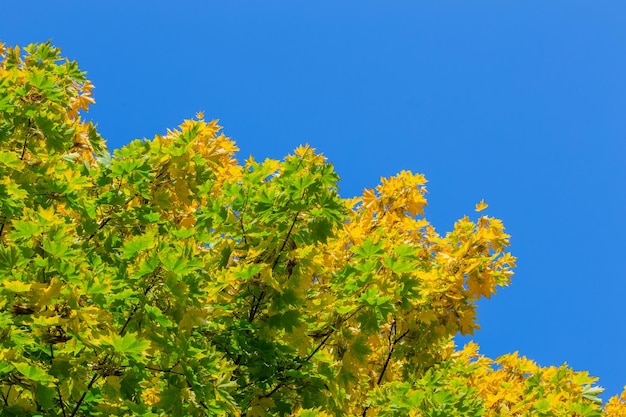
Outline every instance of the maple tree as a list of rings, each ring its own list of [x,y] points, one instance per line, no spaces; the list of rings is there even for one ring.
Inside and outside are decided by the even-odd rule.
[[[625,395],[601,404],[595,378],[564,366],[544,368],[515,353],[492,360],[479,355],[475,343],[458,350],[451,338],[477,330],[476,302],[509,283],[516,258],[507,251],[508,237],[500,220],[484,215],[461,218],[447,234],[440,236],[425,218],[425,177],[404,171],[353,199],[340,198],[334,167],[310,146],[301,146],[282,160],[237,162],[235,145],[214,121],[204,122],[202,114],[151,140],[136,140],[111,154],[93,124],[82,116],[93,101],[92,85],[74,62],[62,59],[59,50],[48,43],[21,48],[0,46],[0,409],[5,416],[75,416],[96,415],[179,416],[214,415],[253,416],[293,415],[304,416],[626,416]]]

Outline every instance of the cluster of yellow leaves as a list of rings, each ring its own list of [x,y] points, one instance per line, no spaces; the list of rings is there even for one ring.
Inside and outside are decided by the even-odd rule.
[[[423,175],[404,171],[394,177],[384,178],[375,190],[365,190],[363,197],[346,201],[349,212],[347,220],[328,244],[321,248],[322,259],[319,283],[325,304],[340,306],[342,329],[334,340],[335,346],[329,350],[347,373],[356,377],[347,386],[346,393],[352,400],[351,412],[357,412],[367,392],[377,385],[402,379],[409,370],[425,370],[432,364],[447,358],[453,351],[449,338],[458,332],[470,335],[477,327],[475,301],[482,297],[490,297],[498,286],[508,285],[516,259],[505,251],[509,238],[499,220],[484,216],[473,222],[467,217],[461,219],[450,233],[441,237],[424,217],[426,181]],[[325,285],[334,286],[331,276],[341,276],[342,295],[323,292]],[[370,295],[377,298],[376,305],[360,305],[354,299],[369,299]],[[375,330],[364,328],[376,322]],[[354,270],[356,274],[345,273]],[[332,315],[325,320],[332,321]]]
[[[622,395],[617,395],[609,399],[609,400],[605,406],[605,410],[604,417],[626,417],[626,386],[621,394]]]
[[[568,417],[581,415],[601,411],[600,402],[594,397],[603,390],[592,385],[598,380],[586,372],[576,372],[565,365],[558,367],[542,367],[523,356],[519,356],[517,352],[504,355],[494,360],[484,357],[478,353],[478,346],[471,341],[460,351],[452,356],[473,369],[468,382],[482,399],[489,416],[520,416],[543,415]]]
[[[157,202],[162,212],[174,217],[177,223],[190,228],[195,222],[193,214],[198,208],[207,204],[207,194],[198,192],[208,178],[198,178],[197,173],[200,169],[204,170],[208,169],[214,173],[212,187],[209,192],[218,193],[224,181],[238,179],[241,175],[241,168],[234,157],[237,148],[232,140],[223,134],[217,120],[207,122],[203,120],[203,113],[198,113],[196,120],[185,120],[177,130],[169,130],[165,136],[157,135],[150,143],[150,165],[154,174],[150,191],[151,199]],[[133,204],[141,204],[142,199],[138,198]]]
[[[58,133],[60,144],[71,157],[93,164],[95,163],[94,154],[102,145],[97,139],[93,125],[82,118],[79,112],[87,110],[95,101],[92,95],[93,86],[89,80],[77,81],[76,75],[82,75],[73,63],[68,61],[63,65],[51,66],[37,56],[35,46],[31,45],[26,48],[27,53],[24,57],[19,46],[6,48],[3,43],[0,47],[0,57],[4,58],[0,63],[0,77],[7,88],[6,97],[13,96],[20,97],[21,104],[28,122],[14,127],[20,130],[15,136],[27,141],[14,143],[15,147],[23,146],[21,159],[31,164],[40,163],[45,159],[34,150],[49,147],[47,127],[48,122],[61,129]],[[56,53],[58,49],[47,44],[39,46],[40,50],[47,47],[51,54]],[[67,141],[66,145],[61,143]]]

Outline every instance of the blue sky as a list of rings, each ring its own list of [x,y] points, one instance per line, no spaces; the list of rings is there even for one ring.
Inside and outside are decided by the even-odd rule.
[[[152,137],[204,110],[207,118],[217,118],[241,149],[239,158],[280,158],[307,141],[331,159],[342,178],[340,193],[347,198],[406,168],[429,178],[429,219],[443,234],[458,217],[474,214],[474,204],[484,198],[490,206],[486,213],[501,218],[512,237],[512,250],[519,262],[512,285],[480,305],[479,319],[483,329],[474,336],[484,354],[493,357],[516,350],[546,366],[566,363],[597,376],[607,390],[603,398],[619,393],[626,382],[625,330],[626,170],[626,3],[618,0],[597,2],[569,0],[537,1],[325,1],[125,1],[89,2],[23,0],[3,3],[0,41],[19,45],[51,39],[71,59],[76,60],[94,83],[96,104],[89,113],[113,150],[135,138]]]

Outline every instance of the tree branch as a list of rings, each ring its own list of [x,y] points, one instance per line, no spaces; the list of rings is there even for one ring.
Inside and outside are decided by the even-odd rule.
[[[3,400],[5,405],[8,407],[9,406],[8,401],[9,395],[11,390],[13,386],[13,384],[12,384],[8,387],[6,395],[2,397]]]
[[[91,389],[99,377],[97,370],[92,377],[84,392],[82,394],[75,407],[69,417],[74,417],[78,411],[87,394]],[[122,327],[118,332],[118,336],[123,336],[126,329],[141,304],[139,301],[135,306],[127,319]],[[102,365],[106,365],[110,358],[110,355],[106,355],[101,362]],[[144,292],[144,296],[153,288],[153,284],[149,284],[146,288]]]
[[[27,147],[27,143],[28,135],[25,135],[23,145],[22,144],[22,149],[20,159],[21,160],[23,161],[25,154],[25,152]],[[29,126],[30,124],[30,119],[29,121]]]
[[[244,242],[244,244],[248,244],[246,236],[246,234],[243,222],[243,215],[246,209],[248,200],[248,195],[246,191],[246,198],[242,208],[241,208],[239,216],[238,215],[242,234],[242,238]]]
[[[70,417],[74,417],[78,411],[84,400],[87,394],[91,389],[98,378],[99,376],[97,372],[96,371],[87,386],[85,390],[77,402],[75,407],[70,415]],[[108,356],[104,358],[104,362],[108,361]]]
[[[330,331],[320,343],[295,369],[298,370],[302,368],[306,362],[307,362],[323,347],[330,337],[335,331],[336,329],[332,328]]]
[[[66,413],[64,400],[63,400],[61,391],[60,390],[59,383],[58,380],[55,384],[59,402],[63,417],[66,417]],[[50,347],[50,351],[51,363],[54,359],[53,345],[51,342]]]
[[[105,225],[110,222],[112,218],[110,217],[108,217],[102,221],[98,227],[97,230],[92,233],[87,240],[88,241],[92,239]]]
[[[297,212],[295,215],[287,234],[278,253],[274,262],[272,266],[272,271],[274,271],[279,262],[281,256],[292,233],[296,223],[301,212]]]
[[[402,340],[409,332],[409,330],[407,330],[397,337],[392,340],[390,338],[389,350],[382,369],[376,384],[378,387],[381,384],[385,373],[388,367],[396,346],[398,342]],[[367,412],[371,405],[367,405],[364,409],[362,413],[362,417],[366,417]]]
[[[331,336],[335,331],[337,329],[331,329],[331,330],[318,345],[300,364],[292,369],[299,370],[323,347]],[[278,383],[277,383],[275,387],[270,391],[262,395],[258,398],[267,398],[271,397],[274,393],[284,386],[289,382],[284,380]],[[249,405],[246,407],[246,410]]]
[[[165,369],[155,368],[147,366],[145,366],[145,370],[146,369],[158,372],[175,374],[176,375],[185,376],[185,374],[171,370],[172,369]]]
[[[300,212],[297,212],[294,217],[290,227],[284,239],[280,248],[272,265],[272,272],[274,272],[280,260],[282,254],[288,242],[300,214]],[[253,322],[257,314],[263,300],[267,292],[263,289],[259,296],[253,304],[250,310],[248,320],[249,324]]]

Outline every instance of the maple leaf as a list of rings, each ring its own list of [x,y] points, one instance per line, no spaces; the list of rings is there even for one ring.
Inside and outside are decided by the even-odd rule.
[[[234,155],[239,150],[214,119],[206,123],[203,112],[151,140],[135,140],[111,154],[93,124],[77,116],[93,102],[91,83],[75,63],[61,58],[60,51],[49,43],[9,48],[0,43],[0,277],[0,386],[2,415],[124,415],[271,415],[464,416],[545,415],[624,416],[626,394],[611,399],[602,412],[594,379],[565,366],[544,368],[514,353],[492,360],[479,354],[477,344],[455,351],[453,336],[477,330],[476,303],[510,282],[515,259],[507,250],[509,239],[500,220],[482,215],[475,223],[465,216],[441,236],[426,218],[426,177],[404,170],[350,200],[339,196],[339,177],[325,157],[306,143],[281,160],[249,158],[241,165]],[[475,210],[488,208],[483,199]]]
[[[482,211],[488,207],[488,203],[487,205],[484,201],[484,199],[483,199],[478,203],[476,205],[475,211],[478,212]]]

